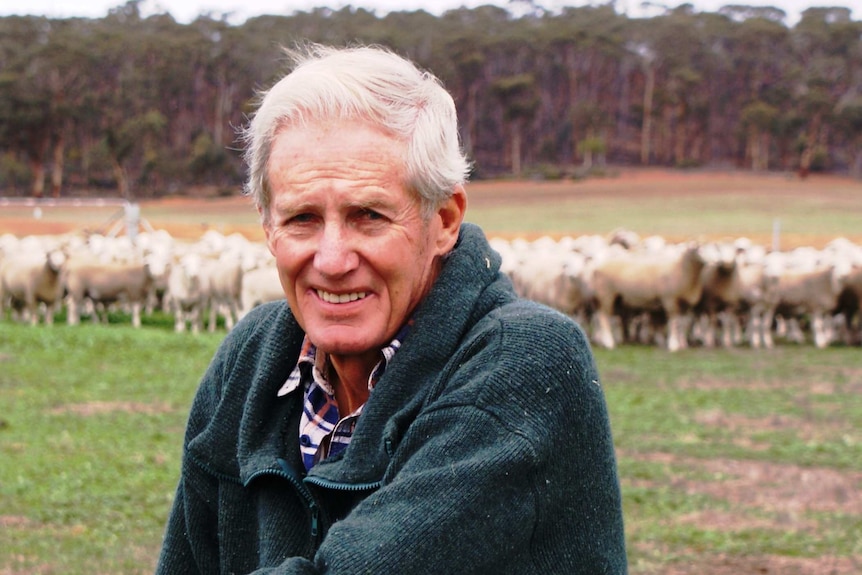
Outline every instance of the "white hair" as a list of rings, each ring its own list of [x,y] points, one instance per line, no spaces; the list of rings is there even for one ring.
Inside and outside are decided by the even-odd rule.
[[[309,125],[319,122],[350,120],[367,122],[405,144],[405,185],[417,195],[426,216],[452,194],[456,186],[466,181],[470,166],[460,147],[455,103],[435,75],[419,69],[410,61],[384,48],[373,46],[338,48],[315,44],[286,51],[294,65],[293,70],[260,96],[260,103],[249,124],[241,133],[245,146],[244,157],[249,170],[244,193],[253,197],[265,220],[269,213],[270,192],[268,179],[268,165],[274,139],[284,127]]]

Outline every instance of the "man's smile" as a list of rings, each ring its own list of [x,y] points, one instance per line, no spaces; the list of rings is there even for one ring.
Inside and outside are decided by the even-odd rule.
[[[348,303],[363,299],[367,296],[367,292],[356,292],[341,294],[337,294],[318,289],[316,292],[319,298],[327,303],[340,304]]]

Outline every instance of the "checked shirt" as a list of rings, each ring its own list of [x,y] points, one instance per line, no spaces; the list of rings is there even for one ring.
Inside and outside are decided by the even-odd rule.
[[[304,389],[304,403],[299,432],[300,449],[306,470],[310,470],[315,463],[344,450],[349,444],[364,404],[352,413],[343,418],[339,412],[332,387],[327,378],[327,358],[325,353],[317,351],[316,346],[305,336],[297,364],[278,393],[279,398],[301,387]],[[368,381],[368,388],[371,393],[409,331],[412,322],[407,322],[388,345],[381,349],[381,358],[372,371]]]

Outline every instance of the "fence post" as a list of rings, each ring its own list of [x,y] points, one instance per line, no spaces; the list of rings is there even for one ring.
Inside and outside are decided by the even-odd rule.
[[[772,245],[772,251],[776,252],[780,251],[780,238],[781,226],[780,219],[775,218],[773,222]]]
[[[135,243],[139,228],[140,222],[140,206],[136,203],[127,202],[124,204],[124,208],[126,223],[126,232],[128,237],[133,244]]]

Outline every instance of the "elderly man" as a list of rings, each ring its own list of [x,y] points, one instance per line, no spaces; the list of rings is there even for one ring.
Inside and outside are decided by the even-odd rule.
[[[247,190],[257,204],[269,249],[275,256],[286,300],[257,307],[226,337],[202,380],[189,418],[181,477],[158,568],[158,573],[384,574],[625,573],[626,566],[620,493],[608,416],[594,361],[583,333],[574,322],[549,308],[518,299],[480,229],[465,223],[467,163],[459,147],[454,102],[436,79],[390,51],[365,46],[345,49],[311,46],[294,54],[296,67],[265,94],[245,134],[249,175]]]

